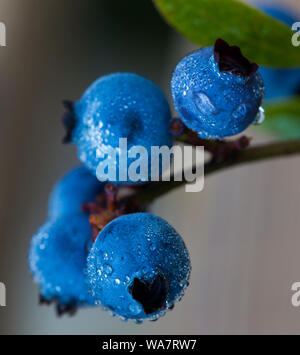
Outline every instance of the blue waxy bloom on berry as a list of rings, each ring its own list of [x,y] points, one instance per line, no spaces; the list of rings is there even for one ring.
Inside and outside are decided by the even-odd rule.
[[[300,91],[300,68],[290,69],[276,69],[261,67],[260,72],[263,78],[265,85],[266,90],[265,97],[267,99],[273,99],[290,96],[299,95]],[[274,18],[284,23],[291,28],[293,24],[299,20],[294,14],[292,14],[291,10],[283,6],[276,5],[268,3],[270,4],[257,4],[257,6],[264,12]]]
[[[146,318],[155,320],[165,313],[166,309],[171,309],[176,301],[180,300],[188,283],[190,272],[190,261],[188,252],[182,239],[176,231],[164,220],[156,216],[146,213],[136,213],[117,218],[108,224],[99,234],[88,257],[88,276],[93,294],[96,300],[113,312],[126,319],[133,319],[140,321]]]
[[[80,213],[82,211],[81,206],[86,202],[94,202],[97,195],[103,192],[104,183],[100,183],[92,173],[88,169],[83,166],[80,166],[70,171],[60,180],[55,185],[51,193],[49,201],[49,219],[55,219],[64,216],[69,216]]]
[[[242,54],[239,48],[235,46],[230,46],[224,41],[219,38],[214,46],[195,51],[181,60],[174,71],[171,84],[173,100],[180,117],[189,128],[198,133],[199,137],[206,139],[216,139],[237,134],[246,129],[256,118],[263,98],[264,88],[261,76],[257,72],[258,66],[248,61]]]
[[[67,219],[63,217],[56,220],[46,222],[39,230],[32,240],[29,255],[29,260],[30,268],[35,280],[40,286],[40,290],[41,300],[47,303],[56,302],[58,313],[71,312],[78,306],[90,305],[94,305],[94,301],[88,291],[85,275],[87,256],[88,252],[87,245],[91,237],[91,231],[89,225],[88,217],[82,214],[78,214]]]
[[[118,152],[120,138],[127,138],[128,151],[132,146],[144,146],[150,154],[151,146],[172,146],[172,136],[170,130],[170,123],[171,115],[169,105],[162,91],[152,82],[138,75],[129,73],[114,73],[100,78],[89,87],[83,95],[81,99],[74,104],[66,103],[69,113],[64,118],[64,122],[67,129],[66,141],[70,140],[77,146],[79,158],[94,175],[96,173],[99,163],[106,160],[112,149]],[[127,168],[134,159],[128,158]],[[119,164],[116,165],[117,173],[119,170]],[[117,174],[117,181],[122,179]],[[131,183],[130,179],[123,183]],[[127,150],[121,153],[127,154]],[[103,177],[97,175],[99,179]]]

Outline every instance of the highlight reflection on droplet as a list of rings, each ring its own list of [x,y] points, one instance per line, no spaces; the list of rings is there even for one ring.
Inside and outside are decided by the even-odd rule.
[[[217,114],[218,110],[217,109],[210,98],[204,93],[202,92],[194,92],[194,100],[195,104],[200,112],[205,115],[212,115]]]
[[[260,105],[258,113],[256,118],[253,122],[254,125],[260,125],[264,122],[265,118],[265,110]]]

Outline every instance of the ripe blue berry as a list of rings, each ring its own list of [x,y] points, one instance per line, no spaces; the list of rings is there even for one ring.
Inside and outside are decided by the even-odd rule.
[[[235,46],[230,46],[224,41],[219,38],[214,46],[195,51],[181,60],[174,71],[171,84],[173,100],[180,117],[189,128],[198,133],[199,137],[206,139],[216,139],[237,134],[246,129],[256,118],[263,98],[264,88],[261,77],[257,72],[258,66],[248,61],[242,54],[239,48]]]
[[[300,93],[300,68],[290,69],[273,69],[269,68],[261,67],[260,72],[263,78],[265,85],[266,90],[265,95],[265,99],[273,99],[297,95]],[[294,23],[298,21],[297,17],[290,12],[288,8],[268,3],[269,4],[256,4],[260,9],[267,14],[284,23],[291,28]]]
[[[70,171],[60,180],[55,185],[51,193],[49,201],[49,219],[55,219],[64,216],[69,216],[80,213],[82,205],[86,202],[94,202],[96,196],[102,192],[105,184],[99,182],[96,178],[88,169],[83,166],[80,166]]]
[[[99,234],[88,257],[88,276],[93,294],[96,300],[113,312],[126,319],[134,319],[138,321],[148,318],[155,320],[168,309],[172,308],[175,302],[180,300],[188,283],[190,272],[190,265],[189,254],[181,237],[167,222],[156,216],[145,213],[136,213],[117,218],[108,224]]]
[[[68,130],[66,138],[70,140],[77,146],[79,159],[95,174],[99,163],[106,159],[111,148],[117,151],[119,144],[119,138],[127,138],[128,150],[133,146],[140,145],[146,148],[149,154],[152,146],[172,146],[172,139],[170,128],[171,115],[169,105],[162,91],[152,82],[138,75],[129,73],[114,73],[100,78],[89,87],[78,102],[73,105],[67,104],[70,114],[65,116],[64,120]],[[132,161],[132,158],[128,158],[128,167]],[[119,165],[117,160],[117,173]]]
[[[86,262],[88,253],[87,246],[91,237],[91,233],[87,216],[79,214],[67,219],[63,217],[53,221],[48,221],[42,226],[32,240],[29,255],[29,260],[30,268],[35,280],[40,286],[40,292],[42,299],[46,302],[56,301],[59,313],[63,311],[70,311],[79,306],[90,305],[94,305],[94,301],[89,292],[85,277]]]

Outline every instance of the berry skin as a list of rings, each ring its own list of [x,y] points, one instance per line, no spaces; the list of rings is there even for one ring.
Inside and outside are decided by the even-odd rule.
[[[260,72],[263,78],[265,85],[266,90],[265,97],[267,99],[273,99],[290,96],[299,95],[300,91],[300,68],[288,69],[273,69],[269,68],[261,67]],[[267,14],[276,19],[284,23],[291,28],[294,23],[298,21],[297,16],[293,15],[289,9],[285,7],[272,4],[257,4],[257,7]]]
[[[139,322],[147,318],[154,320],[158,319],[167,310],[173,308],[174,302],[180,300],[188,283],[190,272],[190,261],[188,252],[182,239],[176,231],[165,221],[159,217],[146,213],[136,213],[117,218],[108,224],[99,234],[88,257],[88,277],[93,294],[96,300],[113,312],[126,319],[134,319]]]
[[[172,136],[170,130],[171,111],[164,94],[154,83],[138,75],[129,73],[116,73],[101,77],[88,88],[79,101],[75,103],[70,113],[73,117],[74,123],[66,125],[73,131],[67,135],[77,147],[79,158],[92,173],[96,174],[98,164],[107,159],[110,147],[116,151],[119,146],[119,138],[127,138],[128,150],[134,145],[140,145],[145,147],[150,154],[151,146],[172,146]],[[135,159],[128,158],[128,166]],[[68,114],[65,118],[65,122],[70,122]],[[120,167],[117,159],[117,173]],[[122,183],[131,183],[130,179]]]
[[[83,165],[70,171],[60,180],[55,185],[50,195],[49,204],[49,219],[55,219],[64,216],[69,216],[80,213],[82,204],[86,202],[94,202],[97,195],[103,192],[104,184],[99,182]]]
[[[71,310],[79,306],[90,305],[94,305],[94,301],[89,292],[85,276],[86,263],[88,251],[87,246],[91,236],[91,232],[87,216],[79,214],[67,219],[61,217],[55,221],[48,221],[41,227],[32,239],[29,255],[29,259],[30,269],[35,281],[40,285],[40,290],[41,298],[44,302],[49,303],[56,300],[58,312],[65,310]]]
[[[172,94],[175,107],[184,123],[191,129],[196,132],[200,138],[209,139],[216,139],[237,134],[246,129],[255,119],[263,99],[264,89],[261,77],[257,72],[258,66],[249,62],[241,53],[240,49],[235,46],[230,47],[225,41],[219,39],[214,46],[195,51],[181,60],[174,71],[171,83]]]

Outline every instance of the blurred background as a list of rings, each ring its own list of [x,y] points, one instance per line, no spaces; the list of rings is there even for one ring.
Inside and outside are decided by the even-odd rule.
[[[165,317],[154,323],[146,322],[142,325],[121,322],[100,309],[80,310],[76,316],[57,319],[53,307],[38,306],[38,287],[33,284],[27,265],[27,256],[31,236],[46,219],[48,194],[56,180],[72,167],[78,165],[75,147],[62,145],[63,130],[60,121],[63,111],[61,103],[63,99],[77,100],[85,88],[99,76],[116,71],[132,71],[152,79],[168,94],[172,71],[180,58],[196,47],[168,27],[157,13],[150,0],[25,0],[0,0],[0,21],[7,25],[7,47],[0,48],[0,146],[1,162],[0,185],[0,280],[7,286],[7,307],[0,307],[0,334],[207,334],[300,333],[300,310],[291,305],[291,284],[300,280],[300,220],[299,216],[300,196],[300,157],[267,161],[226,171],[206,178],[204,191],[196,194],[185,193],[183,187],[156,201],[152,207],[152,211],[169,221],[183,237],[191,253],[193,270],[190,285],[183,300]],[[289,5],[292,12],[300,21],[300,4],[298,0],[279,0],[280,5]],[[254,144],[275,139],[254,128],[246,133],[254,136]]]

